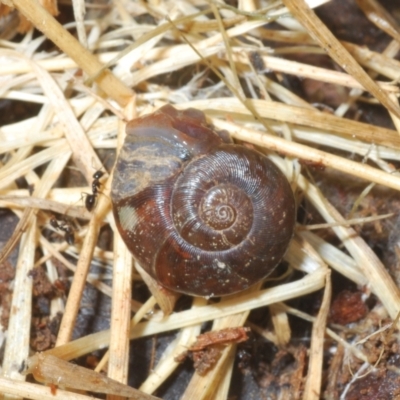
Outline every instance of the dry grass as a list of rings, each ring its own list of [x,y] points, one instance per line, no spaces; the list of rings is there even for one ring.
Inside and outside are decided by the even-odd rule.
[[[42,105],[39,114],[27,120],[0,127],[2,155],[8,155],[7,162],[0,166],[0,205],[14,211],[21,219],[12,239],[1,252],[3,259],[16,244],[20,247],[11,308],[19,311],[11,314],[0,383],[0,393],[36,399],[52,398],[49,388],[23,382],[26,377],[18,369],[30,355],[29,346],[32,283],[27,274],[36,265],[35,252],[40,249],[49,276],[53,282],[57,277],[53,257],[75,272],[67,303],[56,300],[51,312],[62,311],[63,317],[56,347],[46,353],[70,360],[108,346],[109,351],[100,366],[108,365],[108,377],[127,383],[129,340],[178,329],[179,333],[141,387],[142,392],[152,393],[171,375],[178,365],[174,358],[193,341],[204,321],[213,321],[213,329],[244,325],[251,310],[270,305],[274,329],[267,337],[280,346],[288,342],[291,334],[286,314],[294,314],[313,323],[309,365],[303,397],[308,400],[320,398],[324,336],[328,334],[351,354],[369,365],[368,355],[326,327],[331,294],[330,268],[376,295],[384,307],[383,315],[394,319],[400,309],[400,292],[380,260],[350,225],[361,221],[346,221],[303,172],[297,159],[314,162],[362,179],[366,186],[373,183],[400,190],[400,177],[390,161],[400,159],[400,132],[342,118],[352,102],[344,103],[331,115],[320,111],[256,70],[251,60],[254,53],[258,54],[263,69],[340,85],[350,89],[354,101],[366,90],[390,112],[395,126],[399,129],[400,107],[395,103],[400,90],[395,83],[376,81],[376,75],[398,80],[400,63],[392,59],[399,49],[399,42],[393,41],[381,55],[358,46],[339,42],[302,0],[285,0],[281,3],[263,2],[265,9],[255,9],[252,0],[242,1],[239,9],[201,0],[136,2],[116,1],[105,9],[101,22],[84,16],[84,2],[79,0],[73,2],[79,42],[34,0],[7,0],[59,47],[53,52],[37,51],[44,37],[33,38],[30,30],[18,42],[0,40],[0,94],[2,98],[36,103]],[[95,210],[90,215],[83,206],[80,193],[90,191],[93,172],[103,167],[97,153],[99,149],[117,150],[123,139],[125,121],[154,110],[165,103],[175,104],[179,108],[193,107],[204,110],[216,127],[229,130],[234,138],[262,147],[289,178],[295,191],[301,191],[335,233],[341,245],[334,247],[310,231],[299,229],[286,257],[291,267],[304,273],[304,278],[267,289],[256,288],[211,305],[204,299],[193,299],[192,308],[162,318],[161,312],[153,312],[154,298],[141,305],[130,299],[132,277],[131,258],[120,238],[115,233],[113,254],[97,251],[96,246],[100,227],[108,223],[115,232],[109,197],[110,177],[106,176]],[[91,282],[113,299],[111,329],[72,341],[71,336],[85,282]],[[83,241],[68,250],[79,259],[74,266],[61,254],[68,246],[49,243],[41,234],[38,223],[40,210],[60,212],[90,222],[79,234]],[[214,370],[204,377],[194,376],[181,399],[224,399],[228,397],[235,347],[228,347]],[[286,60],[283,50],[263,47],[263,39],[286,44],[286,52],[327,52],[346,72],[339,72]],[[317,319],[288,306],[284,302],[323,288],[325,292]],[[84,175],[89,187],[52,188],[70,160]],[[113,290],[87,274],[93,257],[113,267]],[[192,68],[193,78],[184,86],[168,87],[153,79],[186,67]],[[200,88],[206,66],[217,75],[220,81],[205,92]],[[371,161],[370,166],[336,154],[337,148],[343,153],[363,155]],[[395,38],[399,28],[370,0],[369,5],[388,23]],[[21,176],[35,188],[31,197],[14,183]],[[282,15],[286,17],[277,20],[281,30],[269,30],[267,24]],[[58,399],[79,398],[67,391],[57,390]],[[33,170],[39,166],[45,166],[41,177]],[[145,13],[152,16],[151,22],[141,22]],[[254,97],[246,97],[242,83]],[[54,377],[48,376],[42,379],[50,383]],[[315,149],[322,143],[327,151]],[[131,322],[131,306],[136,315]]]

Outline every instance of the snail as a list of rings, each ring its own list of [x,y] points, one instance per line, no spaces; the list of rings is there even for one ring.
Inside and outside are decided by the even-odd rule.
[[[130,121],[126,128],[127,135],[117,160],[112,183],[111,196],[116,225],[127,247],[142,267],[161,285],[171,290],[191,295],[208,297],[228,295],[244,290],[269,275],[281,260],[293,235],[296,213],[294,196],[288,181],[281,171],[263,154],[247,147],[233,143],[226,131],[217,131],[207,123],[204,113],[192,108],[180,111],[167,104],[154,113]]]

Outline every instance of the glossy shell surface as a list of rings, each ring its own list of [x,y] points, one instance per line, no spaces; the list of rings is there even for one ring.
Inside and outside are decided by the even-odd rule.
[[[217,131],[207,124],[204,114],[194,109],[179,111],[171,106],[165,106],[154,113],[129,122],[127,126],[127,136],[118,158],[113,180],[111,197],[116,224],[128,248],[143,268],[162,285],[172,290],[197,296],[219,296],[231,294],[245,289],[269,275],[280,261],[286,251],[293,234],[295,219],[295,201],[289,182],[279,169],[264,155],[254,150],[233,143],[226,132]]]

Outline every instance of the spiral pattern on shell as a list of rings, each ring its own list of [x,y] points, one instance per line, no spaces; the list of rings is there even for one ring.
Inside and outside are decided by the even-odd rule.
[[[243,146],[233,144],[226,132],[215,131],[207,123],[203,113],[193,109],[179,111],[170,106],[165,106],[153,114],[131,121],[127,127],[127,136],[116,165],[111,192],[116,224],[128,248],[144,269],[163,286],[175,291],[202,296],[216,296],[232,294],[247,288],[270,274],[282,258],[293,234],[295,219],[295,202],[289,183],[279,169],[263,154]]]

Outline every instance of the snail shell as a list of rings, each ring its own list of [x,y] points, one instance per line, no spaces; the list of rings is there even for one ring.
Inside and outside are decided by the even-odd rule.
[[[289,182],[279,169],[263,154],[243,146],[233,144],[226,131],[218,132],[208,125],[203,112],[193,109],[179,111],[168,104],[152,114],[130,121],[126,129],[127,135],[116,164],[111,193],[114,215],[118,229],[128,248],[144,269],[160,284],[174,291],[201,296],[223,296],[243,290],[269,275],[283,257],[293,234],[295,219],[295,201]]]

